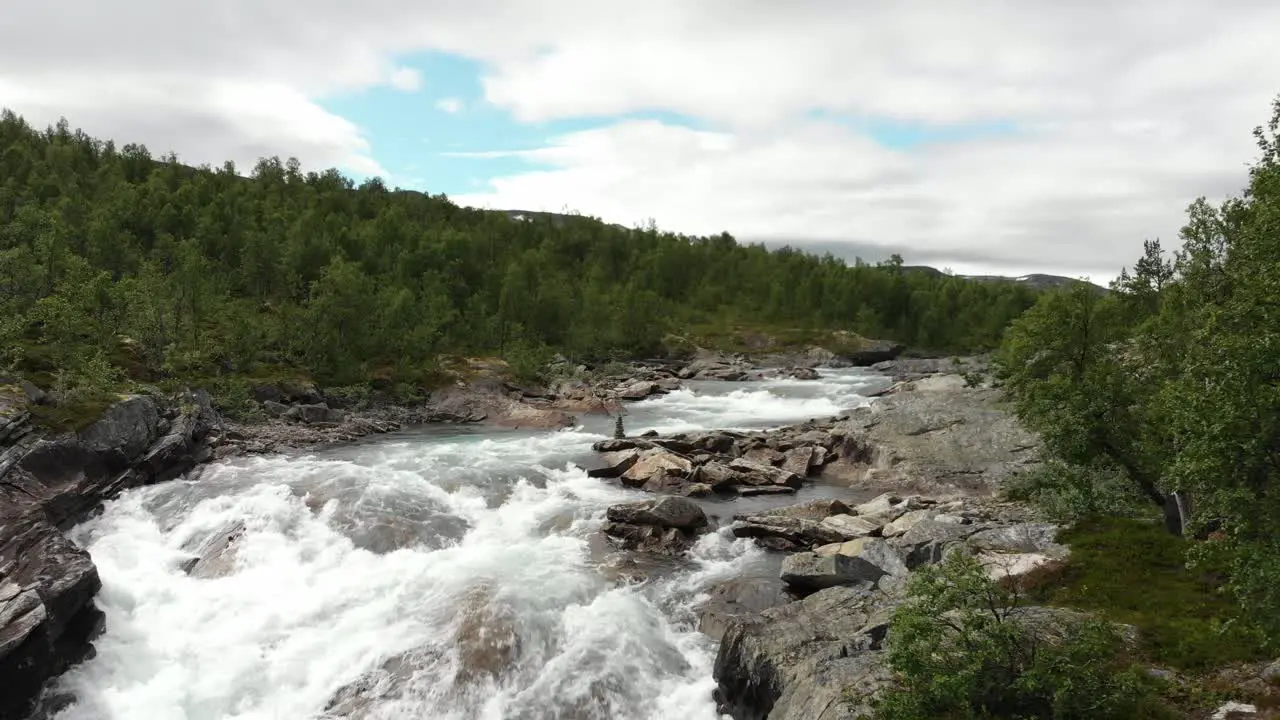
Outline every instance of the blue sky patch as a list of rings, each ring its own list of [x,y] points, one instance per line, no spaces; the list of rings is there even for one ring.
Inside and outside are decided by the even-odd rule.
[[[454,54],[424,53],[398,59],[401,66],[417,69],[423,78],[419,89],[407,91],[386,85],[330,98],[322,103],[326,109],[356,124],[371,146],[372,156],[389,172],[388,184],[434,193],[457,194],[482,191],[492,178],[516,174],[535,168],[532,162],[517,156],[467,157],[457,153],[507,152],[545,147],[553,137],[632,119],[654,119],[670,124],[709,129],[696,119],[668,112],[647,112],[616,116],[590,117],[535,123],[520,123],[507,112],[485,102],[481,82],[485,69],[481,63]],[[922,124],[855,118],[816,109],[808,114],[812,118],[836,122],[867,134],[889,148],[907,150],[936,142],[956,142],[1015,133],[1017,127],[1005,121],[935,127]]]
[[[328,110],[356,124],[370,144],[373,157],[391,174],[390,184],[433,193],[457,194],[481,190],[491,178],[520,173],[536,166],[521,157],[458,157],[456,153],[500,152],[537,149],[556,136],[603,126],[627,119],[654,119],[670,124],[698,127],[697,121],[674,113],[656,112],[533,123],[518,122],[509,113],[485,102],[480,80],[485,69],[482,64],[459,56],[437,53],[428,53],[399,59],[400,65],[417,69],[422,75],[422,87],[412,92],[384,86],[332,98],[320,103]],[[457,104],[456,113],[445,108]]]

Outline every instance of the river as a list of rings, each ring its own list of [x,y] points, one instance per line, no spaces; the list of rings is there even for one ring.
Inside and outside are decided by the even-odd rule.
[[[646,496],[585,474],[591,443],[612,433],[611,419],[587,416],[579,428],[557,432],[504,431],[474,427],[422,428],[312,453],[236,459],[206,466],[190,477],[127,492],[71,534],[90,551],[104,582],[98,601],[108,623],[95,657],[62,676],[55,689],[77,700],[54,716],[59,720],[303,720],[321,717],[551,720],[717,718],[712,697],[715,642],[698,632],[694,608],[708,586],[770,563],[761,551],[725,532],[706,534],[686,561],[655,561],[612,550],[597,533],[607,505]],[[627,432],[770,427],[836,415],[868,402],[863,393],[886,384],[885,378],[853,369],[825,371],[818,381],[694,382],[675,392],[628,406]],[[182,569],[200,543],[239,524],[244,527],[224,572],[194,578]],[[811,484],[794,497],[704,501],[705,510],[724,521],[747,508],[850,493],[844,488]]]

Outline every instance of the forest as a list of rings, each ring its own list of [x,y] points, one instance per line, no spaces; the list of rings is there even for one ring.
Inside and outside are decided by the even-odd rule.
[[[900,258],[874,265],[737,242],[730,234],[694,238],[649,227],[628,229],[579,216],[517,220],[502,212],[461,208],[442,196],[388,188],[376,178],[357,185],[337,171],[303,172],[296,159],[262,158],[247,175],[234,166],[190,167],[171,154],[156,158],[142,145],[94,139],[62,122],[41,131],[7,110],[0,119],[0,353],[0,367],[16,369],[74,396],[125,381],[190,380],[296,372],[333,386],[371,382],[427,383],[446,356],[495,355],[535,365],[556,352],[578,361],[622,359],[664,352],[669,340],[703,328],[752,327],[842,329],[935,352],[986,350],[998,344],[1003,328],[1034,302],[1035,293],[1018,285],[904,271]]]

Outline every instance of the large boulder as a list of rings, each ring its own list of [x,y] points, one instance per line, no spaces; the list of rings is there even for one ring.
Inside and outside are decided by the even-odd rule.
[[[881,649],[887,629],[884,599],[855,587],[841,586],[821,590],[797,602],[786,604],[755,615],[730,618],[715,661],[716,696],[721,711],[738,720],[852,720],[871,710],[869,703],[876,693],[892,684],[892,674],[884,661]]]
[[[668,496],[656,499],[610,506],[606,511],[609,521],[632,524],[653,525],[684,530],[694,530],[709,525],[708,520],[703,510],[694,502],[685,498]]]
[[[661,486],[667,477],[686,478],[692,473],[693,466],[690,460],[664,449],[656,448],[642,452],[633,463],[620,477],[622,483],[630,487],[641,488],[651,483]]]
[[[795,553],[784,559],[780,575],[783,581],[799,592],[810,592],[839,585],[860,585],[870,588],[886,576],[903,577],[909,572],[898,550],[881,539],[864,537],[842,543],[823,546],[812,552]]]
[[[687,551],[694,543],[699,535],[708,530],[710,524],[705,514],[697,504],[686,498],[666,496],[657,499],[616,505],[609,507],[606,512],[608,521],[603,528],[603,532],[618,545],[628,550],[649,552],[678,556]]]

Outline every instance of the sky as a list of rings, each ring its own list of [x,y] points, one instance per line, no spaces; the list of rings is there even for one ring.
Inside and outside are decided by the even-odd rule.
[[[62,0],[55,2],[16,1],[0,4],[0,104],[41,125],[63,118],[99,137],[144,143],[156,154],[172,151],[192,164],[233,161],[246,170],[261,156],[297,157],[308,170],[337,167],[357,179],[379,175],[390,185],[444,194],[460,204],[489,208],[579,212],[628,226],[655,221],[661,228],[690,234],[729,232],[739,238],[875,261],[899,252],[909,264],[927,264],[961,273],[1053,273],[1105,281],[1140,256],[1144,238],[1176,248],[1186,206],[1201,194],[1215,200],[1240,192],[1256,149],[1250,130],[1266,121],[1280,88],[1280,4],[1253,0],[1127,0],[1122,3],[1027,0],[895,0],[652,0],[642,3],[607,0],[219,0]]]

